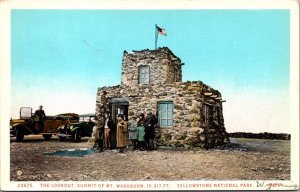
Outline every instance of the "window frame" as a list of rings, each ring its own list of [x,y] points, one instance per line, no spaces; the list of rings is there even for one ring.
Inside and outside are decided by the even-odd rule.
[[[138,80],[139,78],[139,84],[149,84],[150,82],[150,66],[148,65],[141,65],[140,64],[139,69],[138,73],[139,77]],[[143,69],[147,69],[149,71],[146,73],[142,73],[142,68]],[[148,77],[146,78],[147,77],[142,77],[142,74],[146,75]]]
[[[167,128],[174,127],[174,120],[173,116],[174,110],[174,102],[172,101],[161,101],[159,102],[158,103],[158,108],[157,106],[158,110],[157,109],[158,113],[158,121],[159,127],[163,127]],[[166,118],[162,118],[162,112],[161,107],[162,105],[166,105],[166,110],[164,111]],[[166,122],[166,124],[162,125],[162,120],[165,120]],[[171,110],[169,110],[169,104],[172,104]],[[169,121],[172,121],[171,125],[170,123],[169,125]],[[170,118],[168,114],[171,114],[171,116]]]

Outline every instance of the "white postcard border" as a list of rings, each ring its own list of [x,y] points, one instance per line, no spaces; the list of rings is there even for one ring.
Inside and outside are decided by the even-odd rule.
[[[67,190],[77,191],[88,190],[92,191],[97,190],[120,190],[124,191],[131,190],[218,190],[222,189],[231,190],[291,190],[299,188],[299,2],[295,0],[277,0],[267,1],[255,0],[249,1],[235,0],[197,1],[179,0],[175,1],[171,0],[158,1],[152,0],[143,0],[87,1],[78,0],[66,1],[53,1],[49,0],[43,1],[24,1],[14,0],[10,1],[0,0],[0,79],[0,91],[1,95],[0,100],[1,154],[1,190],[7,190],[22,191],[26,190],[35,191],[42,190],[47,191],[60,190],[58,191]],[[11,55],[10,50],[10,14],[12,9],[118,9],[218,9],[289,9],[291,14],[290,17],[290,62],[290,112],[291,116],[290,125],[292,127],[291,140],[291,180],[269,181],[250,180],[220,181],[89,181],[85,182],[65,181],[52,181],[48,182],[44,181],[22,182],[11,181],[9,176],[10,172],[9,130],[10,108],[11,101],[10,86],[11,85],[10,72]],[[117,187],[117,185],[123,185],[126,187]],[[139,185],[144,187],[136,187]]]

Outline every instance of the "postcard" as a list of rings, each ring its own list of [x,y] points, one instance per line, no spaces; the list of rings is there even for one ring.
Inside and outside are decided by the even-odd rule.
[[[228,190],[299,190],[299,2],[294,0],[250,1],[221,0],[217,1],[160,0],[156,1],[136,1],[132,0],[100,1],[4,1],[0,2],[1,122],[1,191],[85,191]]]

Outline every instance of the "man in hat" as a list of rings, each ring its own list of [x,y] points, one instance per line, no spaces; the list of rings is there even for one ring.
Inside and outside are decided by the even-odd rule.
[[[153,112],[149,112],[145,121],[145,138],[146,148],[149,150],[153,150],[154,148],[155,129],[155,124],[157,124],[157,118],[151,113]]]
[[[106,113],[105,116],[104,133],[104,141],[106,149],[112,149],[114,146],[116,141],[113,138],[115,134],[114,122],[113,121],[110,114]]]
[[[39,130],[40,132],[43,131],[44,127],[44,121],[46,120],[46,116],[42,105],[40,105],[38,110],[35,111],[34,116],[35,121],[39,122],[38,123]]]

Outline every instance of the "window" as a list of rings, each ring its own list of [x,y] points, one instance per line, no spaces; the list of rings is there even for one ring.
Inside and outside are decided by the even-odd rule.
[[[149,82],[150,70],[149,66],[140,66],[139,73],[139,83],[142,84],[148,84]]]
[[[161,127],[172,127],[173,125],[173,102],[160,102],[159,105],[158,110],[159,108],[159,123]]]

